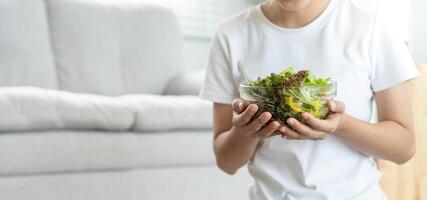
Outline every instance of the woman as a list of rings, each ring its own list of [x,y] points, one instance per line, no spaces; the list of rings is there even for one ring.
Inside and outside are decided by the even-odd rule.
[[[389,21],[390,17],[381,2],[374,0],[271,0],[248,9],[228,19],[221,24],[214,38],[205,83],[201,92],[201,97],[214,102],[214,149],[218,166],[228,174],[233,174],[246,163],[255,183],[250,189],[250,199],[255,200],[273,199],[304,200],[330,199],[373,200],[387,199],[379,187],[380,174],[373,158],[382,158],[402,165],[414,155],[415,145],[407,80],[417,77],[417,72],[404,41]],[[320,77],[331,77],[338,82],[338,94],[335,101],[328,102],[330,112],[326,120],[319,120],[305,112],[303,116],[309,124],[305,125],[292,118],[287,121],[290,127],[281,126],[278,122],[267,123],[271,117],[271,113],[264,113],[252,121],[252,117],[258,108],[255,104],[245,105],[239,98],[238,86],[242,80],[237,69],[237,63],[240,59],[243,63],[247,72],[252,79],[280,71],[287,66],[293,66],[299,69],[307,68]],[[368,123],[372,112],[372,102],[374,98],[377,105],[379,122],[375,124]],[[273,137],[278,131],[283,137]]]

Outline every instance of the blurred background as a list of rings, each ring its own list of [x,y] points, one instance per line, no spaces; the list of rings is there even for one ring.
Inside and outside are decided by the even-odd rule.
[[[227,176],[216,167],[212,150],[212,112],[211,103],[200,100],[197,96],[203,80],[212,36],[219,22],[225,18],[261,2],[256,0],[21,0],[0,0],[0,200],[132,200],[136,199],[157,200],[173,199],[180,200],[242,200],[247,198],[247,190],[252,182],[245,168],[233,177]],[[380,169],[383,173],[382,185],[390,200],[427,200],[427,86],[425,61],[427,63],[427,2],[422,0],[389,0],[389,8],[397,14],[393,20],[405,38],[421,73],[419,78],[411,82],[418,148],[416,156],[404,166],[398,166],[386,161],[378,161]]]

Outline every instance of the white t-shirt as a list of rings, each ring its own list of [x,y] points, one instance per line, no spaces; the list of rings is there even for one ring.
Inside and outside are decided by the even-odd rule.
[[[272,72],[279,72],[288,66],[293,66],[297,69],[309,69],[318,77],[331,77],[338,83],[338,93],[336,99],[345,102],[347,114],[363,121],[369,121],[372,111],[373,94],[418,76],[418,72],[407,48],[395,25],[389,22],[390,17],[379,1],[373,0],[331,0],[325,11],[311,23],[299,29],[288,29],[275,25],[266,18],[259,5],[248,9],[228,19],[221,24],[213,40],[205,82],[200,94],[202,98],[220,103],[231,104],[232,100],[239,97],[238,87],[242,80],[237,67],[237,61],[242,62],[250,78],[264,77]],[[305,140],[301,141],[283,139],[279,137],[269,137],[257,151],[248,165],[249,170],[255,181],[249,192],[252,200],[276,199],[295,200],[378,200],[386,199],[379,186],[380,174],[372,157],[355,150],[333,135],[330,135],[327,139],[318,141]]]

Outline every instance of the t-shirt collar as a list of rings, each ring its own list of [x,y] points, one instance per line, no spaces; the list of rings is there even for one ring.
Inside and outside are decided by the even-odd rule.
[[[260,4],[255,7],[257,15],[258,15],[262,22],[266,24],[268,26],[276,31],[278,31],[284,33],[299,33],[306,32],[315,28],[323,25],[324,24],[335,9],[339,0],[330,0],[330,1],[327,7],[315,20],[308,24],[302,27],[298,28],[286,28],[275,24],[268,19],[265,15],[261,7],[262,4]]]

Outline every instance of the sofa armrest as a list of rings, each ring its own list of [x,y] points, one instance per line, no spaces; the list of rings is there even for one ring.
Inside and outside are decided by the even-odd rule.
[[[204,81],[205,74],[205,70],[198,70],[188,73],[184,74],[180,74],[172,78],[168,83],[164,92],[164,95],[198,95]]]

